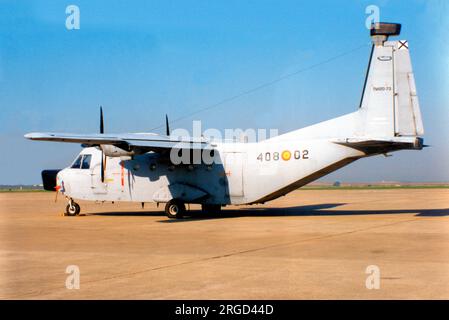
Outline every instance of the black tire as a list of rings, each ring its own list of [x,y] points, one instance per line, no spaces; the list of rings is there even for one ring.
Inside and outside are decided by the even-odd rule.
[[[80,211],[80,207],[77,203],[73,203],[73,204],[71,207],[69,203],[66,207],[66,215],[70,216],[74,216],[79,215]]]
[[[221,205],[211,204],[202,204],[202,213],[205,214],[220,214],[221,212]]]
[[[165,207],[165,212],[168,218],[175,219],[179,219],[183,218],[185,211],[186,211],[184,203],[178,200],[175,199],[168,201]]]

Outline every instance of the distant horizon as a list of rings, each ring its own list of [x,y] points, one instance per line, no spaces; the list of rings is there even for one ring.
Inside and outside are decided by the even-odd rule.
[[[375,185],[389,185],[393,184],[414,185],[449,185],[449,181],[421,181],[417,182],[405,181],[360,181],[356,182],[340,181],[322,181],[316,180],[304,186],[313,185],[331,185],[337,182],[343,185],[364,185],[368,184]],[[44,185],[41,183],[35,183],[33,184],[0,184],[0,188],[13,187],[41,187]]]

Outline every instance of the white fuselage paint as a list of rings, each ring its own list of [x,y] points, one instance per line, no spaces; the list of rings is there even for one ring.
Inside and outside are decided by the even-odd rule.
[[[186,166],[176,166],[169,171],[170,164],[156,153],[152,153],[131,157],[107,157],[106,165],[105,182],[101,182],[100,173],[101,151],[96,148],[84,148],[80,154],[92,154],[90,169],[77,169],[67,168],[58,173],[58,184],[64,183],[64,194],[70,198],[99,201],[120,201],[153,202],[153,196],[157,190],[175,183],[183,183],[206,191],[210,196],[201,203],[230,204],[242,204],[268,201],[283,195],[289,192],[288,186],[294,185],[294,189],[308,183],[305,179],[325,168],[331,167],[347,159],[356,159],[365,155],[361,152],[332,142],[326,139],[287,141],[270,140],[257,143],[217,143],[215,149],[216,164],[211,167],[204,165],[195,165],[190,169]],[[290,152],[290,159],[284,160],[281,155],[285,151]],[[320,177],[316,175],[311,181]],[[338,169],[340,166],[325,173]]]

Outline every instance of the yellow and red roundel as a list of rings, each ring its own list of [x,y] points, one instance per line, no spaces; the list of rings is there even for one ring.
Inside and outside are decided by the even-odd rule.
[[[284,161],[286,161],[290,160],[291,156],[291,152],[287,150],[286,150],[282,152],[281,156]]]

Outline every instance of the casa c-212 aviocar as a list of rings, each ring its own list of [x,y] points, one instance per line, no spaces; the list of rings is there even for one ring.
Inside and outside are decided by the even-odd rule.
[[[167,122],[167,135],[149,133],[113,134],[104,132],[102,111],[100,119],[100,133],[88,134],[53,133],[28,133],[24,137],[34,140],[80,143],[84,147],[74,162],[67,168],[60,170],[43,170],[44,189],[63,193],[68,200],[66,215],[78,215],[81,209],[76,200],[107,201],[124,201],[165,203],[165,213],[170,218],[181,218],[186,212],[186,204],[201,204],[203,211],[219,213],[223,206],[264,203],[284,195],[361,158],[407,149],[419,150],[423,149],[423,128],[407,40],[391,41],[388,37],[400,35],[401,24],[377,23],[371,30],[372,48],[360,105],[355,112],[258,142],[250,143],[240,142],[212,141],[203,137],[179,139],[170,135]],[[208,155],[210,161],[197,163],[173,163],[171,157],[172,151],[193,154],[197,152]]]

